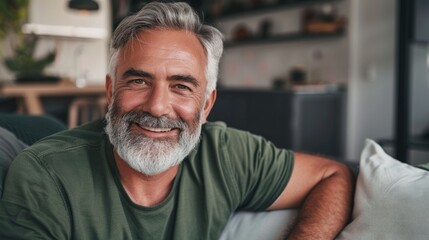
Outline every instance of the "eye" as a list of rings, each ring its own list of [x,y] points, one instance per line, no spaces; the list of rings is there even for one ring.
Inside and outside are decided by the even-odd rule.
[[[146,82],[142,79],[132,79],[134,80],[130,80],[129,82],[135,84],[145,84]]]
[[[138,79],[131,79],[127,81],[127,84],[130,86],[143,86],[148,85],[148,82],[145,80],[140,78]]]
[[[191,91],[192,89],[185,85],[181,84],[176,84],[178,85],[174,85],[174,88],[181,90],[187,90]]]

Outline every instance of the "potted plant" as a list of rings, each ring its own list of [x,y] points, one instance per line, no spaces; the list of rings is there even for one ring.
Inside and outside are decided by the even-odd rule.
[[[59,78],[54,76],[48,76],[43,74],[43,70],[50,64],[55,60],[55,51],[50,52],[45,56],[38,59],[34,58],[34,53],[38,39],[36,35],[25,35],[22,42],[18,44],[14,50],[13,56],[5,58],[4,62],[6,67],[11,71],[16,73],[16,81],[21,83],[26,82],[55,82],[59,80]]]
[[[12,56],[4,58],[4,65],[12,72],[16,74],[15,78],[16,82],[57,81],[58,77],[45,76],[43,73],[44,68],[53,62],[55,58],[55,52],[51,52],[39,59],[34,58],[34,53],[38,40],[37,36],[33,35],[26,35],[22,34],[21,28],[26,19],[27,21],[29,0],[0,0],[0,40],[4,39],[9,33],[14,33],[15,39],[11,44],[13,49],[13,53]]]

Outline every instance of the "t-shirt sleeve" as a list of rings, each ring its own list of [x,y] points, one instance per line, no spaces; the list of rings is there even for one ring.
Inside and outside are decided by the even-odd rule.
[[[63,195],[54,177],[50,174],[48,169],[32,155],[30,151],[26,151],[17,157],[12,163],[6,178],[4,192],[0,204],[0,239],[70,239],[70,220]]]
[[[292,173],[294,161],[294,152],[284,149],[279,149],[273,144],[262,137],[253,135],[249,133],[236,130],[230,130],[226,135],[225,139],[229,161],[231,162],[232,170],[236,183],[237,190],[241,203],[239,207],[240,210],[258,211],[267,209],[278,198],[285,188],[289,180]]]

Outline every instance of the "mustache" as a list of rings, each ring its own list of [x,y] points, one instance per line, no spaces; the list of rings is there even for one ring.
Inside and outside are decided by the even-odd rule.
[[[135,123],[141,126],[155,128],[174,128],[182,130],[182,129],[186,129],[187,126],[186,126],[185,122],[181,119],[171,119],[167,117],[163,116],[164,117],[155,117],[150,114],[151,113],[136,111],[132,111],[125,113],[122,118],[124,122],[125,121],[129,126],[131,123]]]

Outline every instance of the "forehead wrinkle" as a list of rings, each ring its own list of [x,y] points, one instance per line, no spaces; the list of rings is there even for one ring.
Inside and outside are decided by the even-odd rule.
[[[163,56],[172,60],[182,60],[183,57],[188,58],[194,58],[193,54],[192,54],[185,50],[183,50],[178,47],[177,48],[175,43],[169,45],[167,44],[160,46],[155,44],[151,44],[151,41],[146,41],[139,37],[139,39],[134,39],[130,40],[122,50],[122,60],[124,60],[135,51],[141,51],[141,49],[138,49],[144,47],[144,45],[151,48],[151,52],[155,49],[156,49],[157,53],[156,55],[158,55],[158,53],[165,54],[165,56]],[[154,54],[150,52],[146,51],[145,50],[145,54],[148,58],[149,57]],[[204,59],[205,62],[205,56],[203,59]]]
[[[183,49],[183,46],[179,45],[176,49],[176,43],[173,41],[170,42],[173,44],[167,44],[168,41],[163,42],[163,44],[157,44],[156,37],[150,35],[150,33],[158,32],[167,31],[177,31],[173,29],[151,29],[153,30],[139,32],[135,34],[135,37],[131,38],[121,50],[121,60],[125,61],[129,60],[129,56],[134,56],[133,52],[142,50],[139,48],[149,48],[149,50],[143,52],[143,55],[140,55],[140,59],[136,59],[132,61],[142,62],[151,61],[151,55],[155,55],[152,57],[159,57],[158,53],[166,52],[166,55],[160,57],[166,57],[173,61],[176,60],[181,60],[190,56],[193,59],[198,62],[192,63],[195,64],[205,66],[203,69],[203,77],[202,81],[207,80],[205,75],[207,70],[207,54],[206,50],[203,45],[200,41],[198,37],[193,33],[188,31],[178,31],[192,37],[196,40],[188,42],[193,45],[198,44],[202,51],[196,53],[194,47],[188,45],[186,49]],[[149,37],[146,37],[146,33],[149,33]],[[179,66],[183,64],[175,63]],[[196,59],[195,57],[199,55]]]

